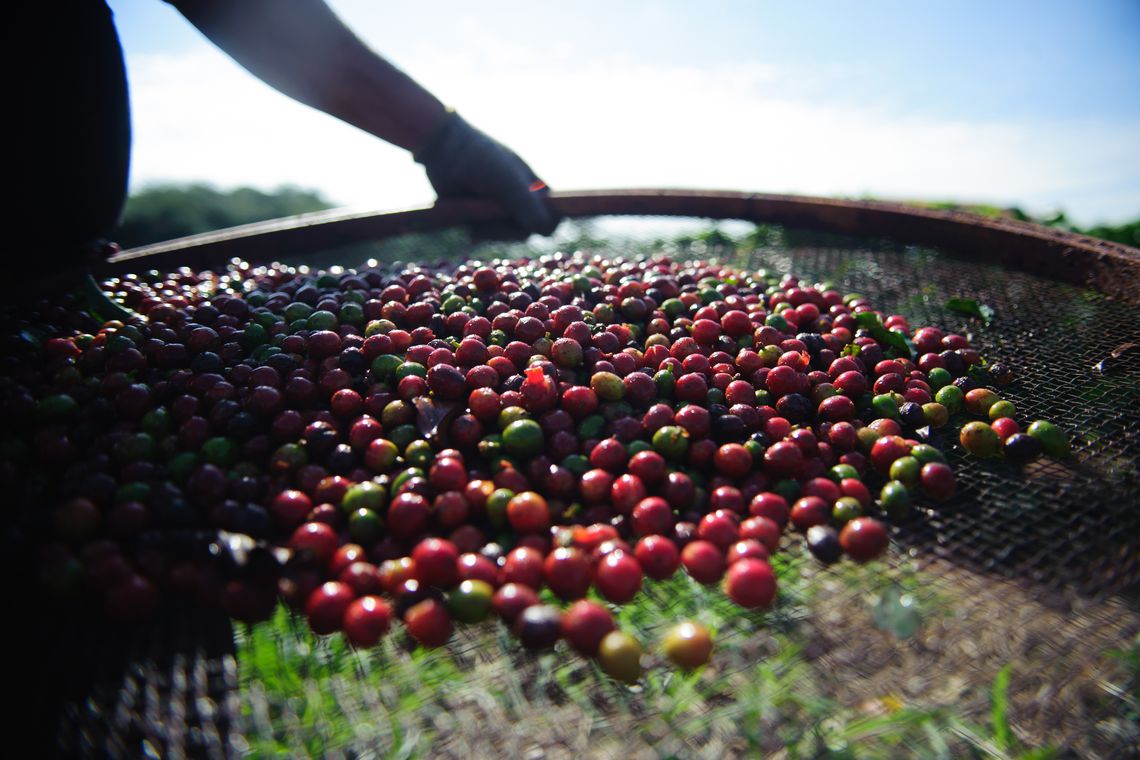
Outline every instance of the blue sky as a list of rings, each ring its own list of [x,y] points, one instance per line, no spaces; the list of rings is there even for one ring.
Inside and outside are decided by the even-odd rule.
[[[362,38],[489,132],[515,148],[556,188],[670,186],[1011,203],[1041,212],[1062,206],[1081,222],[1120,221],[1140,212],[1140,2],[930,3],[898,2],[587,2],[387,3],[335,0],[330,4]],[[166,180],[272,187],[286,182],[319,189],[335,202],[363,208],[393,208],[431,202],[431,189],[407,154],[280,96],[251,77],[202,38],[176,11],[158,0],[111,0],[127,56],[134,112],[133,186]]]

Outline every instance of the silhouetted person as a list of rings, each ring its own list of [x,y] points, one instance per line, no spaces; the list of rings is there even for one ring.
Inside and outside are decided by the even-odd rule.
[[[516,154],[476,129],[405,74],[372,51],[320,0],[168,0],[199,30],[251,72],[281,92],[414,153],[440,197],[487,197],[499,200],[509,212],[520,233],[551,233],[559,220],[545,201],[545,185]],[[15,106],[11,117],[23,131],[15,150],[17,204],[10,225],[15,231],[12,260],[16,276],[53,274],[80,266],[99,240],[111,235],[126,198],[130,145],[129,97],[122,54],[111,13],[103,0],[44,1],[33,4],[31,23],[20,27],[26,66],[16,84]],[[187,113],[185,119],[209,118],[208,114]]]

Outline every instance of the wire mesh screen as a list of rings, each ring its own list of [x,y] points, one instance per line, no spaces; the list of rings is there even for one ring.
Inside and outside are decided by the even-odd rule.
[[[950,503],[927,509],[901,532],[900,538],[920,553],[952,558],[975,570],[992,571],[1058,586],[1071,584],[1084,594],[1105,594],[1136,586],[1140,569],[1140,358],[1113,364],[1106,374],[1095,368],[1119,346],[1140,339],[1140,311],[1080,289],[993,266],[923,250],[881,247],[875,249],[801,248],[789,252],[759,250],[748,255],[749,263],[796,271],[807,277],[837,279],[885,308],[904,314],[915,324],[937,325],[967,333],[986,358],[1014,368],[1015,381],[999,389],[1025,420],[1053,419],[1073,436],[1076,454],[1070,462],[1045,458],[1027,467],[966,456],[951,428],[941,429],[933,442],[948,453],[964,487]],[[945,305],[953,297],[968,297],[994,309],[993,323],[987,325],[949,310]]]
[[[640,255],[664,249],[678,259],[711,259],[743,269],[792,273],[812,282],[830,281],[846,292],[859,292],[883,311],[904,314],[912,325],[933,325],[967,335],[988,361],[1004,363],[1014,371],[1014,380],[999,391],[1016,405],[1020,420],[1051,419],[1069,433],[1075,455],[1068,461],[1044,458],[1026,467],[968,456],[958,443],[954,425],[932,431],[931,442],[947,453],[962,482],[957,496],[945,504],[927,506],[897,536],[919,556],[949,557],[974,569],[1043,583],[1059,593],[1063,587],[1093,597],[1137,588],[1140,578],[1140,351],[1131,350],[1112,356],[1123,345],[1140,343],[1140,310],[1084,289],[987,263],[982,250],[965,257],[881,241],[871,243],[835,236],[766,228],[757,233],[732,235],[733,229],[693,236],[678,219],[663,220],[657,235],[645,240],[653,219],[624,220],[641,238],[615,243],[592,231],[570,241],[602,255]],[[962,296],[994,310],[990,323],[953,311],[946,303]],[[533,248],[484,245],[474,253],[477,257],[535,255]]]
[[[109,667],[92,676],[102,686],[67,705],[58,741],[64,752],[134,751],[142,740],[158,754],[199,756],[220,753],[331,756],[532,757],[722,757],[782,751],[787,757],[1013,756],[1031,747],[1055,747],[1064,756],[1127,756],[1137,749],[1137,640],[1140,630],[1140,356],[1130,351],[1094,371],[1119,345],[1140,342],[1140,310],[1085,290],[987,264],[983,251],[970,259],[878,241],[846,240],[768,229],[722,227],[715,235],[690,235],[673,220],[644,219],[636,239],[618,241],[588,224],[563,245],[613,257],[656,251],[827,280],[919,325],[935,325],[969,335],[984,357],[1013,367],[1015,379],[1000,392],[1017,406],[1019,419],[1050,419],[1069,433],[1075,453],[1066,461],[1043,459],[1026,467],[965,456],[949,428],[931,441],[945,451],[958,475],[959,492],[946,503],[925,502],[897,532],[887,561],[865,565],[818,566],[794,536],[777,556],[782,580],[779,605],[771,614],[740,613],[719,594],[681,577],[646,587],[647,603],[619,611],[619,622],[652,641],[671,620],[696,617],[718,630],[714,663],[693,677],[671,672],[654,653],[644,682],[631,690],[606,679],[593,664],[561,649],[539,656],[523,654],[498,623],[461,629],[446,649],[426,653],[391,638],[373,652],[353,652],[338,639],[317,639],[281,610],[273,623],[234,630],[201,620],[205,613],[177,611],[134,640],[114,642],[126,670]],[[355,264],[369,258],[429,261],[542,254],[523,244],[470,246],[456,233],[412,236],[308,259],[312,265]],[[968,297],[994,309],[990,325],[946,308],[950,297]],[[188,641],[173,656],[164,641]],[[91,634],[109,645],[114,631]]]

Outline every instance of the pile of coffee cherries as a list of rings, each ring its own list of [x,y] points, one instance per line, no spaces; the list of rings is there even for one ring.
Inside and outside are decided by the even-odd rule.
[[[238,621],[265,621],[281,601],[302,613],[317,634],[343,633],[356,647],[374,646],[397,619],[422,646],[442,646],[459,624],[499,616],[528,648],[546,648],[563,639],[619,679],[637,680],[641,645],[616,627],[609,605],[634,600],[646,579],[663,580],[682,570],[700,584],[719,584],[742,608],[767,609],[778,593],[771,560],[790,525],[820,562],[872,560],[888,548],[888,521],[906,520],[913,495],[944,501],[955,493],[955,477],[941,450],[919,439],[964,408],[994,421],[965,424],[960,441],[972,453],[1027,459],[1068,446],[1058,429],[1040,421],[1021,434],[1011,404],[977,382],[982,360],[964,337],[926,326],[913,332],[902,316],[877,313],[866,299],[784,276],[656,257],[625,261],[577,253],[507,261],[321,272],[234,262],[224,270],[110,279],[103,288],[139,317],[102,322],[71,294],[42,302],[6,327],[2,392],[5,454],[0,479],[21,506],[14,518],[17,534],[37,548],[43,594],[97,599],[107,617],[124,623],[148,618],[168,596],[220,607]],[[706,630],[689,623],[670,633],[664,649],[680,665],[700,665],[712,647]]]

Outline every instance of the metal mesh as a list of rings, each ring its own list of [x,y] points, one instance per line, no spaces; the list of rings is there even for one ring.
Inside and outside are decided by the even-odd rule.
[[[965,456],[949,431],[934,443],[946,450],[958,476],[959,492],[949,503],[927,504],[895,536],[897,547],[878,575],[804,563],[800,584],[789,590],[782,623],[742,615],[739,627],[720,634],[730,645],[715,666],[716,681],[690,709],[677,713],[645,694],[607,684],[587,662],[523,657],[501,631],[461,630],[447,650],[471,688],[439,688],[436,701],[409,707],[400,693],[385,691],[383,673],[415,664],[414,656],[391,645],[365,659],[375,668],[354,678],[305,673],[305,690],[331,688],[337,709],[360,718],[370,730],[306,744],[304,700],[277,703],[256,678],[244,677],[240,711],[228,627],[218,621],[176,626],[163,622],[133,642],[120,643],[125,670],[110,664],[93,678],[101,686],[66,708],[60,740],[65,752],[130,747],[149,740],[160,754],[205,755],[273,745],[294,754],[478,756],[494,752],[510,756],[720,757],[781,749],[781,727],[804,718],[792,708],[754,715],[744,694],[757,662],[776,659],[791,640],[801,649],[807,670],[793,682],[854,714],[875,716],[890,699],[930,706],[953,704],[965,716],[984,716],[995,671],[1010,663],[1020,675],[1010,688],[1010,716],[1019,737],[1033,744],[1050,743],[1082,756],[1125,756],[1139,736],[1113,692],[1127,675],[1104,652],[1136,639],[1140,624],[1135,597],[1140,579],[1140,356],[1126,355],[1108,375],[1091,369],[1119,344],[1140,341],[1140,311],[1097,294],[969,259],[875,241],[826,241],[791,234],[748,251],[700,243],[672,248],[672,253],[829,280],[866,296],[878,308],[904,314],[914,326],[931,324],[968,334],[986,358],[1013,366],[1017,379],[999,392],[1017,405],[1019,420],[1050,419],[1072,435],[1074,456],[1066,462],[1045,459],[1024,468]],[[886,586],[905,587],[928,612],[920,633],[904,641],[875,623],[871,604]],[[455,256],[457,240],[449,235],[398,240],[353,253],[345,265],[370,255],[435,260]],[[972,298],[993,308],[996,317],[988,327],[943,307],[952,296]],[[635,254],[647,249],[643,242],[595,245],[601,255]],[[477,256],[534,254],[518,245],[479,247]],[[576,700],[570,683],[597,678],[589,705]],[[308,646],[305,634],[276,644],[283,649]],[[682,612],[683,603],[662,595],[661,606]],[[961,736],[944,739],[956,756]],[[785,552],[804,554],[792,537]],[[333,656],[318,646],[313,661]],[[417,732],[436,737],[423,745]]]
[[[1075,454],[1070,462],[1044,458],[1027,467],[968,456],[957,443],[953,425],[938,431],[934,443],[947,452],[961,484],[957,496],[946,504],[931,506],[903,528],[900,538],[918,554],[951,558],[971,568],[1039,581],[1055,588],[1073,584],[1082,594],[1101,595],[1136,587],[1140,574],[1140,357],[1130,356],[1105,375],[1092,369],[1119,345],[1140,340],[1140,310],[1107,299],[1093,292],[978,262],[916,249],[880,245],[873,249],[810,248],[753,252],[748,262],[839,281],[847,289],[860,292],[878,307],[905,315],[914,326],[930,324],[967,333],[985,358],[1012,366],[1016,380],[998,391],[1015,404],[1023,424],[1039,418],[1054,421],[1072,436]],[[990,326],[948,310],[944,304],[952,297],[969,297],[995,310]]]
[[[987,361],[1004,363],[1015,371],[1013,382],[996,390],[1015,404],[1022,427],[1037,419],[1051,420],[1065,430],[1073,445],[1073,456],[1065,461],[1043,457],[1027,467],[969,456],[957,442],[957,424],[933,431],[931,442],[946,452],[958,478],[958,493],[945,504],[924,503],[919,515],[902,527],[897,537],[917,557],[945,557],[974,570],[1039,582],[1057,594],[1065,590],[1095,597],[1122,591],[1135,593],[1140,583],[1140,351],[1126,352],[1103,373],[1093,368],[1124,343],[1140,343],[1140,309],[1109,299],[1098,293],[988,263],[983,251],[968,258],[884,241],[864,241],[801,231],[773,231],[765,236],[774,244],[754,248],[698,241],[665,247],[676,259],[712,259],[738,268],[796,274],[807,281],[832,281],[842,292],[859,292],[884,313],[901,313],[913,327],[932,325],[966,335]],[[947,308],[948,299],[966,297],[994,310],[990,325]],[[644,242],[608,243],[586,248],[602,255],[635,255],[658,249]],[[499,248],[486,246],[476,255],[525,255],[526,247]],[[662,222],[676,230],[677,219]]]
[[[219,757],[233,754],[235,731],[241,731],[238,671],[233,649],[233,633],[229,621],[217,612],[170,606],[145,626],[123,628],[86,615],[80,622],[62,615],[50,620],[57,625],[39,631],[38,640],[25,642],[21,652],[36,652],[45,659],[35,680],[49,698],[42,708],[47,716],[58,715],[53,725],[43,727],[49,734],[36,738],[52,749],[52,755],[67,757]]]

